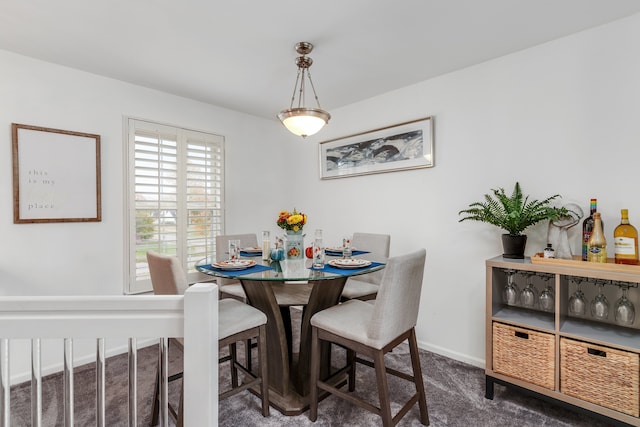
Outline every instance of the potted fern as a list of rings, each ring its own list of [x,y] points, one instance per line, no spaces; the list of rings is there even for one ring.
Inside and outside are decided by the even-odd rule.
[[[503,250],[503,257],[519,259],[524,258],[527,236],[522,234],[525,229],[543,220],[549,220],[553,221],[566,216],[570,213],[564,208],[558,208],[551,206],[551,202],[561,196],[557,194],[542,200],[529,200],[528,196],[523,196],[520,185],[516,181],[513,193],[509,197],[503,188],[492,189],[492,194],[485,194],[484,201],[471,203],[467,209],[459,211],[459,215],[466,215],[458,221],[460,222],[468,220],[488,223],[496,226],[506,231],[502,236]]]

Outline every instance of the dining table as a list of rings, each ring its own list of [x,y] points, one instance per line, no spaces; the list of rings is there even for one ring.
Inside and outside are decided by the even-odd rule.
[[[285,415],[299,415],[309,408],[309,399],[311,336],[310,318],[316,313],[339,303],[344,286],[349,277],[367,274],[383,269],[386,264],[366,259],[366,250],[353,251],[353,258],[345,259],[338,253],[327,252],[326,262],[322,268],[313,268],[310,259],[287,259],[280,261],[262,260],[261,251],[241,252],[241,258],[235,263],[203,259],[194,266],[199,272],[215,277],[239,280],[247,297],[247,303],[257,308],[266,314],[268,320],[266,325],[267,337],[268,378],[270,386],[269,404]],[[331,373],[331,346],[327,343],[321,343],[321,378],[328,378]],[[299,330],[299,348],[293,349],[293,329],[290,308],[299,306],[303,308]],[[334,386],[340,386],[346,382],[346,375],[337,375]]]

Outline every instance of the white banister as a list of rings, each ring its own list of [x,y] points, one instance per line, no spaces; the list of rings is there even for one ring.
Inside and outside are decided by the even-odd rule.
[[[0,416],[0,421],[1,425],[10,425],[10,363],[9,354],[10,344],[8,339],[4,338],[0,338]]]
[[[191,286],[183,295],[61,296],[0,297],[0,426],[10,426],[10,373],[9,348],[11,339],[30,339],[32,343],[32,425],[37,426],[42,424],[42,384],[40,360],[40,339],[64,339],[65,411],[65,425],[73,425],[73,338],[96,338],[96,373],[97,425],[104,425],[105,367],[105,339],[129,338],[129,424],[136,425],[136,338],[184,338],[184,426],[216,426],[218,401],[217,332],[217,285],[205,283]]]
[[[183,380],[184,390],[184,416],[185,426],[217,426],[218,413],[218,308],[217,291],[212,292],[211,288],[217,289],[213,284],[194,284],[185,295],[184,368]]]
[[[41,427],[42,423],[42,383],[41,360],[41,342],[39,338],[31,339],[31,363],[32,361],[31,369],[32,373],[31,384],[31,408],[32,427]]]
[[[65,427],[73,427],[74,423],[74,387],[73,352],[73,338],[64,338],[64,368],[63,372],[64,382],[64,421]]]
[[[128,391],[129,413],[129,426],[137,426],[137,353],[137,340],[134,338],[129,338],[128,347],[128,360],[129,386]]]

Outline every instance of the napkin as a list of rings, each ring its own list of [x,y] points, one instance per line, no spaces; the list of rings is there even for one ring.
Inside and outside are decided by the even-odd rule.
[[[325,249],[325,254],[333,256],[342,256],[343,254],[342,250],[338,251],[337,250]],[[359,250],[353,250],[352,252],[352,256],[360,255],[370,253],[369,251]]]
[[[315,270],[340,275],[349,275],[353,273],[362,272],[377,266],[383,265],[383,263],[373,262],[368,266],[360,268],[348,269],[343,269],[334,267],[326,263],[322,269],[313,269]]]
[[[227,270],[219,269],[214,267],[210,264],[209,264],[202,267],[202,268],[217,272],[224,273],[228,277],[236,277],[273,269],[272,267],[257,264],[249,268],[244,269],[240,270]]]
[[[241,256],[246,257],[253,257],[262,256],[262,251],[251,252],[247,252],[243,250],[241,250],[240,253]]]

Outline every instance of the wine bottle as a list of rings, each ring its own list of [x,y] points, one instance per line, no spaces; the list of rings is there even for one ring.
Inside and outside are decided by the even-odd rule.
[[[625,264],[638,265],[638,233],[635,227],[630,224],[628,217],[628,209],[621,209],[621,223],[614,230],[614,249],[615,263],[620,264]]]
[[[592,233],[594,225],[594,221],[593,216],[597,209],[597,199],[593,198],[590,201],[590,216],[584,219],[583,223],[582,240],[582,260],[587,262],[588,258],[588,251],[589,247],[588,245],[589,239]],[[603,230],[605,225],[602,222]]]
[[[603,231],[601,219],[601,214],[598,212],[594,212],[593,215],[594,223],[592,232],[588,242],[589,247],[588,256],[588,261],[595,262],[606,263],[607,261],[606,239]]]

